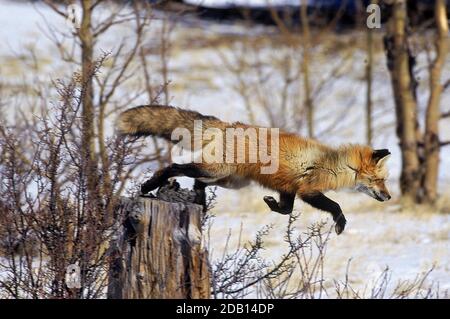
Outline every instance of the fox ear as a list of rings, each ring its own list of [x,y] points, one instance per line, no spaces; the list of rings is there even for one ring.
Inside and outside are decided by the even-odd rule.
[[[375,162],[375,163],[380,164],[385,161],[390,154],[391,154],[389,150],[387,149],[380,149],[378,150],[374,150],[372,156],[372,160],[376,161]],[[383,160],[383,161],[380,160],[384,159]]]

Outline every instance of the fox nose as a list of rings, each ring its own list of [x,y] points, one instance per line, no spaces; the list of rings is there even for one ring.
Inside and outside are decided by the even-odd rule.
[[[391,195],[389,193],[383,192],[382,193],[383,198],[384,196],[385,201],[387,201],[391,199]]]

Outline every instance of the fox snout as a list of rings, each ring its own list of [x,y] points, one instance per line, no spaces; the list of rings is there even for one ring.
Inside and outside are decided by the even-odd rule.
[[[391,199],[391,195],[386,191],[382,191],[378,192],[380,193],[374,192],[376,196],[374,197],[379,201],[387,201]]]
[[[377,186],[373,188],[374,196],[378,201],[387,201],[391,199],[391,196],[384,182],[377,185]]]
[[[361,185],[357,185],[356,190],[360,192],[364,193],[375,199],[379,201],[387,201],[391,199],[391,196],[386,188],[381,189],[377,187],[370,187],[365,185],[359,184]]]

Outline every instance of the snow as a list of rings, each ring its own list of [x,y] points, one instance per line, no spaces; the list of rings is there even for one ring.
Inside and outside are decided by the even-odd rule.
[[[431,214],[424,212],[401,212],[395,204],[379,205],[361,194],[350,194],[353,204],[349,204],[349,194],[331,193],[330,197],[340,203],[347,220],[346,230],[339,236],[332,231],[328,244],[324,267],[325,286],[330,297],[334,296],[334,281],[345,281],[347,263],[350,262],[349,280],[352,286],[361,292],[368,289],[381,274],[386,267],[390,268],[391,283],[394,287],[399,281],[414,280],[418,274],[423,274],[433,268],[427,280],[427,285],[438,281],[442,290],[450,290],[450,245],[450,214]],[[256,187],[242,191],[237,203],[232,201],[236,195],[228,190],[219,196],[230,200],[220,204],[215,213],[211,234],[212,252],[213,257],[220,258],[225,247],[224,234],[231,234],[228,251],[232,251],[238,246],[238,238],[241,238],[241,244],[254,239],[255,233],[265,225],[275,225],[268,236],[264,254],[275,260],[287,251],[288,247],[283,242],[288,220],[287,216],[271,212],[263,205],[254,204],[269,192]],[[309,225],[321,221],[327,221],[326,229],[332,228],[333,224],[329,215],[315,210],[297,200],[293,211],[301,214],[295,225],[299,233],[306,233]],[[248,211],[246,207],[254,205],[259,208]],[[230,212],[230,206],[236,207],[236,211]]]
[[[398,187],[396,180],[400,170],[400,154],[393,126],[388,124],[393,122],[394,116],[392,93],[384,59],[380,58],[380,62],[375,71],[374,85],[376,89],[374,99],[379,106],[375,125],[380,126],[388,125],[376,135],[374,143],[376,147],[390,149],[393,154],[388,163],[390,174],[388,185],[394,196],[392,202],[380,204],[364,195],[345,192],[329,194],[342,206],[348,222],[345,232],[339,236],[332,234],[328,247],[325,268],[325,276],[328,281],[344,279],[347,262],[351,259],[351,278],[355,287],[362,289],[387,266],[391,268],[393,280],[410,279],[434,266],[430,279],[439,282],[442,289],[450,289],[450,215],[436,212],[405,212],[397,209]],[[217,116],[228,121],[247,121],[243,102],[231,87],[234,80],[223,67],[221,59],[213,47],[181,46],[183,38],[198,39],[203,36],[242,35],[252,32],[239,25],[206,25],[202,22],[180,24],[174,29],[172,55],[169,63],[171,86],[171,104],[197,110],[203,113]],[[212,211],[216,215],[211,231],[211,252],[214,257],[221,256],[225,243],[224,235],[231,229],[231,246],[236,243],[241,225],[243,229],[243,240],[250,240],[264,224],[275,224],[265,257],[276,259],[286,247],[283,241],[283,231],[287,222],[286,217],[269,211],[262,200],[263,196],[271,193],[255,186],[240,191],[219,190],[217,207]],[[58,76],[67,76],[71,70],[61,68],[57,53],[38,26],[45,26],[43,18],[63,29],[65,22],[44,6],[0,0],[1,42],[7,44],[0,47],[0,58],[12,62],[17,52],[30,45],[37,48],[39,58],[48,62],[39,75],[43,79],[54,79]],[[340,79],[319,102],[317,118],[329,118],[330,110],[346,108],[347,116],[339,123],[333,134],[324,135],[320,140],[332,144],[347,142],[364,143],[363,109],[365,92],[364,87],[357,79],[361,77],[364,67],[364,52],[357,52],[353,58],[358,62],[349,74]],[[296,225],[300,231],[305,231],[309,224],[321,220],[329,220],[329,216],[296,202],[295,209],[302,213]],[[450,164],[450,151],[447,147],[441,152],[440,189],[444,198],[449,198]],[[0,80],[7,83],[21,82],[24,71],[10,63],[1,65]],[[119,37],[127,35],[127,28],[117,28],[101,44],[104,51],[114,51]],[[420,102],[428,97],[425,79],[421,79]],[[447,122],[441,122],[443,139],[450,138],[450,129]],[[231,57],[236,44],[224,45],[222,53]],[[217,5],[228,1],[204,0],[202,4]],[[262,54],[267,58],[274,54],[272,47],[267,47]],[[267,4],[265,0],[251,0],[252,5]],[[450,97],[447,93],[443,99],[442,105],[449,105]],[[313,69],[313,76],[320,77],[322,69]],[[190,185],[192,181],[182,178],[182,185]],[[156,56],[151,58],[155,66],[159,62]],[[326,127],[329,123],[324,121],[318,128]],[[299,1],[281,0],[288,4]],[[267,119],[260,117],[259,121],[263,124]],[[354,98],[353,103],[348,103],[348,98]],[[157,28],[160,21],[153,22]],[[193,4],[197,0],[187,0]],[[271,4],[280,3],[270,0]]]

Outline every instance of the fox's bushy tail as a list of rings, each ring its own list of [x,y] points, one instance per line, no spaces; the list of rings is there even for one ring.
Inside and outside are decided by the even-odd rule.
[[[118,133],[122,135],[143,136],[151,135],[161,137],[170,140],[173,131],[177,128],[184,128],[189,130],[193,135],[194,131],[194,120],[202,120],[202,125],[203,129],[212,128],[217,128],[221,129],[227,124],[212,116],[206,116],[194,111],[180,109],[175,107],[159,105],[145,105],[132,108],[120,114],[117,123]]]

